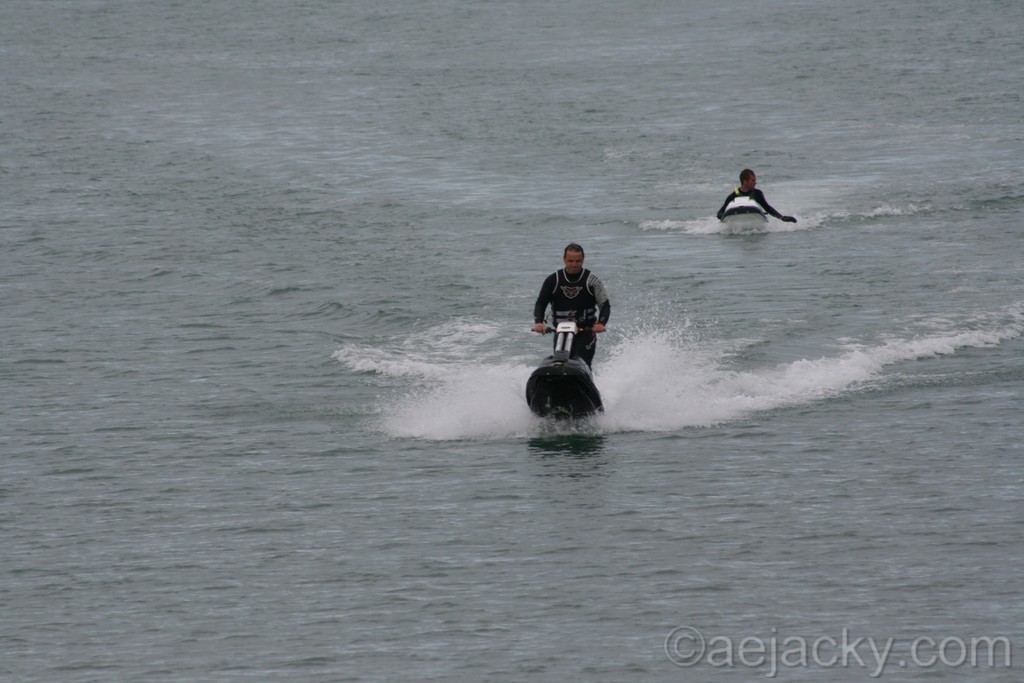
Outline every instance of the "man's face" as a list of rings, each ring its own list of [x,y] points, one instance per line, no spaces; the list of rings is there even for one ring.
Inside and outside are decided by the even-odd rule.
[[[566,273],[572,275],[580,273],[583,268],[584,257],[583,253],[572,251],[565,252],[565,254],[563,259]]]

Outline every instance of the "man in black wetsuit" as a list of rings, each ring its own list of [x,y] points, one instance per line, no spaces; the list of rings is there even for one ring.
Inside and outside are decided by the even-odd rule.
[[[581,329],[574,339],[572,355],[581,358],[590,366],[596,350],[596,333],[604,332],[610,313],[610,303],[602,282],[592,273],[583,267],[585,250],[579,245],[571,242],[565,249],[563,255],[564,268],[552,273],[543,283],[534,308],[535,331],[542,334],[546,332],[545,317],[546,309],[550,305],[552,309],[552,321],[555,326],[558,322],[575,321]]]
[[[770,205],[765,198],[763,192],[755,188],[757,179],[755,173],[750,169],[744,169],[740,174],[740,186],[730,193],[717,214],[718,220],[722,219],[730,203],[737,197],[743,196],[748,197],[757,203],[769,214],[785,222],[796,223],[797,219],[791,216],[784,216]]]

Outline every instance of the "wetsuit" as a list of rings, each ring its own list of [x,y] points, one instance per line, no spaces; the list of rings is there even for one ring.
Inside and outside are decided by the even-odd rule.
[[[551,305],[553,316],[553,324],[573,320],[581,329],[574,340],[571,356],[582,358],[590,367],[596,348],[596,337],[591,328],[596,323],[606,324],[610,316],[610,303],[602,282],[592,273],[586,269],[574,276],[567,275],[564,268],[548,276],[542,286],[534,308],[534,323],[544,323],[547,307]]]
[[[741,196],[748,197],[758,204],[770,215],[781,220],[786,218],[770,205],[767,201],[762,191],[756,188],[747,192],[742,191],[737,187],[727,198],[717,214],[718,220],[722,219],[727,208],[734,199]]]

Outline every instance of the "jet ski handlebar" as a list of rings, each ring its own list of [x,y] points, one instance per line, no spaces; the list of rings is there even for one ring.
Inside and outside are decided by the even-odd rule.
[[[576,334],[593,332],[593,327],[579,327],[576,323],[570,322],[558,323],[557,327],[546,326],[544,330],[544,334],[555,333],[567,333]]]

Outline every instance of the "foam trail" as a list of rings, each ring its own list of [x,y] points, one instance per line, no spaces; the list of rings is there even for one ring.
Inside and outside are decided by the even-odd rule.
[[[857,389],[879,378],[887,366],[902,362],[956,353],[957,349],[969,347],[990,347],[1021,335],[1024,323],[1019,304],[998,316],[1011,320],[991,327],[966,331],[940,333],[905,339],[893,339],[878,345],[851,348],[838,356],[801,360],[764,370],[741,372],[721,368],[715,359],[695,348],[673,345],[656,335],[633,340],[618,348],[598,382],[605,400],[606,412],[598,421],[604,431],[672,431],[691,426],[705,426],[741,418],[752,413],[810,403]]]
[[[350,344],[336,351],[332,356],[356,372],[370,372],[390,378],[400,378],[403,388],[397,397],[381,399],[378,406],[379,418],[376,428],[390,437],[441,440],[502,438],[533,435],[536,430],[536,419],[525,403],[525,385],[532,367],[501,352],[494,342],[500,336],[507,335],[507,328],[496,324],[455,321],[431,329],[421,330],[413,337],[387,340],[377,345]]]
[[[413,391],[383,406],[379,429],[390,436],[404,438],[418,438],[434,440],[483,439],[529,435],[532,415],[526,405],[522,392],[526,377],[522,368],[507,365],[495,366],[449,367],[447,377],[434,386]]]
[[[990,347],[1023,334],[1024,320],[1021,304],[959,324],[960,329],[950,329],[950,321],[932,321],[947,328],[909,337],[897,337],[872,345],[851,346],[836,356],[800,360],[765,369],[738,372],[725,366],[730,350],[725,343],[686,338],[683,331],[659,330],[608,340],[604,359],[597,358],[595,378],[604,400],[606,413],[581,424],[567,423],[556,428],[591,432],[672,431],[741,419],[754,413],[810,403],[860,389],[883,378],[887,367],[912,360],[954,354],[958,349]],[[395,339],[389,348],[343,347],[333,356],[355,370],[367,370],[403,380],[398,397],[381,399],[377,429],[390,437],[441,440],[517,438],[551,432],[551,421],[538,418],[528,411],[524,396],[525,383],[537,360],[526,357],[496,360],[480,357],[486,349],[495,359],[503,354],[490,343],[480,346],[469,340],[487,342],[478,325],[453,323],[418,336],[415,344]],[[493,334],[501,333],[501,327],[494,325]]]
[[[817,215],[801,216],[798,223],[785,223],[772,218],[765,222],[763,227],[740,227],[723,223],[713,216],[709,217],[685,220],[657,220],[643,221],[638,224],[638,228],[643,231],[658,231],[678,233],[693,235],[750,235],[804,231],[813,229],[820,226],[829,216],[825,214],[815,214]]]
[[[646,220],[638,223],[640,231],[678,233],[692,235],[749,235],[798,232],[816,229],[839,221],[858,220],[907,216],[930,210],[930,207],[908,204],[903,206],[886,205],[865,209],[860,201],[848,195],[852,187],[844,189],[834,185],[814,183],[789,183],[785,185],[774,185],[769,193],[771,203],[783,213],[797,216],[798,223],[786,223],[770,218],[764,225],[753,228],[743,228],[721,223],[713,214],[714,208],[709,207],[710,213],[702,217],[683,219]],[[842,207],[851,205],[860,207],[854,210]],[[714,207],[720,206],[718,202],[713,202]]]

